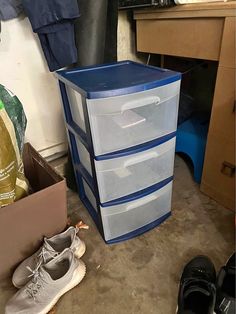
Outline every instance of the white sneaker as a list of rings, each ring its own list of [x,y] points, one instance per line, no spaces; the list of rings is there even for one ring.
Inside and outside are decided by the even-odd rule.
[[[86,248],[85,244],[77,235],[78,229],[73,227],[69,227],[66,231],[47,239],[48,238],[44,238],[44,243],[40,249],[31,256],[24,260],[16,269],[14,273],[12,278],[12,282],[15,287],[20,288],[24,286],[30,279],[31,271],[41,267],[39,266],[46,263],[61,253],[64,249],[69,248],[72,250],[77,258],[81,258],[85,252]]]
[[[47,314],[57,302],[61,296],[81,282],[85,275],[86,271],[86,266],[82,261],[76,258],[73,252],[69,249],[65,249],[63,252],[53,259],[32,272],[32,276],[31,280],[12,297],[7,304],[5,310],[5,314]]]

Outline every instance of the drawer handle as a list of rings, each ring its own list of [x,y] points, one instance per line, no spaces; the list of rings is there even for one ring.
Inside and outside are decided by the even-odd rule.
[[[226,161],[225,160],[222,164],[221,173],[222,173],[227,176],[232,177],[234,176],[235,172],[235,165],[232,164]]]
[[[160,98],[157,96],[152,96],[144,98],[143,98],[125,103],[121,108],[121,111],[122,113],[127,110],[136,108],[141,107],[148,105],[154,104],[157,105],[160,103]]]
[[[124,162],[124,167],[126,168],[128,167],[139,163],[150,159],[156,158],[160,155],[156,152],[154,151],[152,152],[131,158]]]
[[[131,210],[146,204],[157,199],[157,196],[153,195],[149,195],[151,196],[148,196],[139,200],[136,202],[132,204],[127,206],[126,210],[129,211],[127,210]]]

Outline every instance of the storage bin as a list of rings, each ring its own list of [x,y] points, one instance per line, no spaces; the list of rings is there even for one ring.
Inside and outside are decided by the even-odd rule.
[[[152,193],[138,199],[118,205],[105,207],[101,206],[100,207],[101,214],[105,239],[109,243],[120,241],[119,236],[127,239],[133,236],[132,232],[142,233],[147,225],[152,224],[156,226],[170,215],[172,190],[172,180],[170,183]],[[97,211],[96,206],[96,200],[94,195],[90,188],[87,184],[85,180],[82,180],[86,197],[89,201],[93,208]]]
[[[73,69],[57,71],[66,123],[79,194],[82,201],[87,208],[103,237],[107,243],[118,242],[135,236],[155,227],[170,215],[173,172],[175,144],[181,74],[171,71],[129,61],[121,61],[116,63]]]
[[[129,95],[92,100],[87,100],[90,125],[93,141],[94,152],[95,156],[117,151],[144,143],[176,131],[177,123],[177,114],[178,110],[180,81],[178,81],[173,83],[150,90]]]
[[[156,221],[170,212],[171,208],[172,182],[162,188],[153,193],[134,201],[119,205],[107,207],[100,207],[103,225],[104,234],[107,241],[123,236],[149,224]]]
[[[145,143],[176,131],[176,126],[179,96],[180,82],[180,74],[176,72],[136,63],[129,61],[123,61],[117,63],[68,70],[61,70],[57,72],[60,84],[65,113],[66,121],[70,127],[74,127],[73,123],[78,126],[77,130],[83,138],[92,141],[92,153],[97,156],[122,150]]]
[[[173,175],[175,144],[176,140],[174,136],[172,139],[157,146],[140,152],[135,154],[129,154],[123,157],[101,160],[95,160],[94,159],[99,192],[100,202],[103,203],[123,197],[144,189],[160,182]],[[78,138],[76,140],[80,161],[83,167],[92,175],[90,159],[90,154]]]
[[[131,154],[123,157],[104,160],[95,160],[95,164],[100,198],[101,203],[102,203],[117,199],[144,189],[160,182],[173,175],[175,144],[175,138],[172,139],[153,148],[142,151],[136,154]]]

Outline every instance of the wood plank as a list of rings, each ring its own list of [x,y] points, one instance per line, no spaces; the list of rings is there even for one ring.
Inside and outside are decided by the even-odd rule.
[[[200,11],[209,10],[213,11],[230,10],[235,11],[236,7],[236,1],[229,1],[227,2],[221,2],[207,3],[203,3],[179,5],[171,7],[165,8],[150,8],[135,10],[134,12],[134,16],[135,20],[138,16],[144,15],[142,14],[159,13],[177,12],[194,11]],[[236,14],[235,12],[233,13],[232,11],[232,14]]]
[[[137,51],[144,52],[177,56],[203,59],[210,60],[218,60],[220,52],[222,32],[223,32],[224,20],[223,18],[213,18],[209,19],[205,18],[201,18],[197,19],[181,19],[177,20],[173,19],[163,20],[137,20]]]
[[[217,136],[213,134],[212,136],[208,137],[207,150],[205,156],[204,169],[200,188],[202,192],[206,194],[214,199],[224,206],[233,210],[235,209],[235,174],[230,175],[229,176],[230,172],[225,171],[225,173],[222,172],[224,163],[227,162],[235,166],[235,148],[233,144],[230,140],[228,141],[223,137]]]
[[[222,42],[221,46],[220,59],[219,65],[224,67],[235,68],[236,68],[236,40],[235,41],[236,35],[236,18],[234,17],[227,17],[225,20]]]
[[[236,9],[232,10],[233,9],[225,9],[221,10],[202,10],[196,11],[198,10],[178,11],[170,11],[152,12],[148,12],[141,14],[136,14],[134,15],[134,19],[139,20],[162,19],[168,19],[173,18],[171,19],[188,18],[211,17],[235,17],[236,15]]]
[[[219,191],[218,189],[216,190],[211,186],[207,185],[203,180],[200,187],[201,192],[205,194],[219,203],[225,207],[234,211],[235,209],[235,200],[231,198],[229,198],[226,194],[225,196],[224,190]],[[225,188],[224,186],[223,189]]]
[[[236,111],[235,104],[235,86],[236,81],[235,76],[235,69],[232,68],[218,67],[217,78],[216,84],[211,115],[211,119],[209,131],[209,136],[213,133],[223,137],[228,140],[230,138],[233,143],[235,140],[235,109]]]
[[[207,142],[202,179],[201,186],[201,190],[225,206],[233,209],[233,205],[235,201],[235,173],[228,177],[227,173],[230,169],[226,170],[226,174],[222,172],[223,163],[225,162],[235,166],[235,114],[234,110],[235,92],[235,69],[223,67],[219,67],[218,71],[212,110]]]

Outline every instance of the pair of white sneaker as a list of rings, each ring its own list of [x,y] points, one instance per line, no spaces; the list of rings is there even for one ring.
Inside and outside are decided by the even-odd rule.
[[[57,302],[61,296],[81,282],[85,275],[86,269],[84,262],[80,260],[86,249],[84,242],[77,236],[78,229],[70,226],[66,231],[48,239],[44,237],[44,243],[40,249],[31,256],[25,260],[18,266],[13,275],[12,280],[14,286],[20,289],[8,302],[5,309],[5,314],[47,314],[50,310]]]

